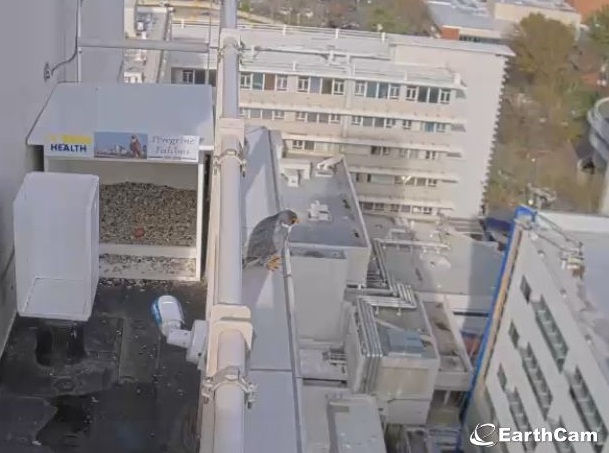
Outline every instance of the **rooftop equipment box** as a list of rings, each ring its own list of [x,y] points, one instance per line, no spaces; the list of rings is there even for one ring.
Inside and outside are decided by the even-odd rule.
[[[21,316],[70,321],[86,321],[90,317],[99,277],[99,177],[91,175],[33,172],[26,175],[13,205],[14,217],[14,232],[18,312]]]

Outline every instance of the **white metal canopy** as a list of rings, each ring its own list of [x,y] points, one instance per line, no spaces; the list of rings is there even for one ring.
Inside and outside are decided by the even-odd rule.
[[[112,132],[156,134],[170,136],[200,136],[199,151],[212,151],[214,144],[214,125],[212,87],[207,85],[141,84],[126,84],[120,83],[103,85],[84,83],[64,83],[56,86],[47,104],[27,140],[28,145],[45,145],[51,136],[57,134],[67,134],[93,136],[95,132]]]

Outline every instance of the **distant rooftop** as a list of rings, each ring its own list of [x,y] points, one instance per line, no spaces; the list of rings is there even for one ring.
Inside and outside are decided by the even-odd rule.
[[[162,69],[161,60],[163,57],[163,52],[159,51],[136,49],[127,49],[124,54],[124,72],[139,73],[144,74],[144,82],[155,83],[159,81],[159,77]],[[157,9],[153,10],[138,11],[136,21],[143,24],[145,34],[146,38],[161,41],[166,39],[167,33],[170,27],[168,11],[162,9]],[[142,32],[138,32],[138,37],[143,38]]]
[[[494,17],[490,11],[487,3],[479,0],[427,0],[427,5],[433,22],[440,27],[444,26],[487,31],[491,37],[499,38],[507,33],[512,29],[514,22],[500,16]],[[570,5],[563,0],[497,0],[498,3],[509,4],[526,8],[542,9],[577,13]]]
[[[280,178],[279,192],[284,206],[295,211],[299,215],[300,223],[293,228],[290,237],[290,242],[296,245],[300,244],[343,247],[368,247],[368,241],[360,209],[344,163],[340,160],[333,169],[326,172],[318,172],[315,168],[315,163],[323,160],[311,162],[298,159],[281,159],[280,164],[284,177]],[[291,186],[285,176],[290,170],[305,173],[310,169],[310,178],[300,177],[300,181],[297,186]],[[295,178],[299,177],[294,173]]]
[[[607,279],[607,269],[609,269],[609,217],[549,212],[540,212],[535,222],[539,228],[535,230],[541,238],[548,240],[535,240],[536,247],[544,252],[545,261],[557,284],[564,292],[566,301],[572,310],[573,317],[578,323],[591,348],[595,351],[594,355],[607,380],[609,380],[609,303],[607,297],[609,286]],[[579,244],[583,255],[583,267],[581,278],[574,272],[564,268],[579,260],[582,256],[578,254]]]
[[[441,61],[435,66],[426,61],[416,61],[416,57],[407,62],[395,61],[394,46],[410,46],[441,50],[473,52],[511,56],[512,52],[505,46],[436,39],[413,36],[368,32],[337,30],[318,28],[259,25],[245,25],[239,27],[244,48],[242,64],[245,71],[249,67],[289,73],[324,73],[363,78],[382,76],[388,80],[408,81],[413,83],[446,84],[458,87],[462,85],[458,75]],[[213,25],[210,32],[208,25],[187,25],[173,24],[171,39],[189,41],[211,37],[211,49],[218,49],[218,27]],[[208,61],[206,55],[171,52],[170,63],[172,67],[205,67]],[[215,50],[211,53],[209,65],[215,67],[217,56]]]

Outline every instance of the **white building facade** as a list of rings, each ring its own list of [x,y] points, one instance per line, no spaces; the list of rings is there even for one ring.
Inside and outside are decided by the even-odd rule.
[[[508,47],[375,33],[322,29],[294,28],[250,25],[239,29],[242,46],[240,112],[251,123],[282,131],[288,155],[330,156],[344,153],[364,211],[379,211],[423,219],[443,213],[453,217],[472,217],[479,214],[483,201],[499,112],[507,58],[511,55]],[[175,25],[172,31],[173,40],[203,39],[211,41],[212,55],[188,55],[173,52],[169,59],[173,83],[214,83],[217,63],[217,27]]]
[[[608,327],[605,272],[609,258],[609,218],[555,213],[522,213],[518,218],[506,257],[506,262],[494,311],[494,317],[467,419],[469,430],[479,423],[489,423],[519,431],[552,430],[561,427],[570,432],[597,432],[597,442],[572,442],[534,441],[498,443],[494,451],[525,452],[608,452],[607,429],[609,425],[608,378]],[[465,451],[477,450],[469,441],[470,431],[465,430],[463,437]]]

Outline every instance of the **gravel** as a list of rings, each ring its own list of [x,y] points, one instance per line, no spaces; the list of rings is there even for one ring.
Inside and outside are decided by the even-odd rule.
[[[100,190],[100,239],[102,243],[151,245],[160,246],[196,246],[196,191],[179,189],[151,184],[139,183],[119,183],[121,184],[101,185]]]
[[[100,277],[107,278],[170,280],[191,280],[195,279],[196,261],[193,259],[165,258],[161,257],[138,257],[119,255],[113,255],[105,254],[100,256]]]

